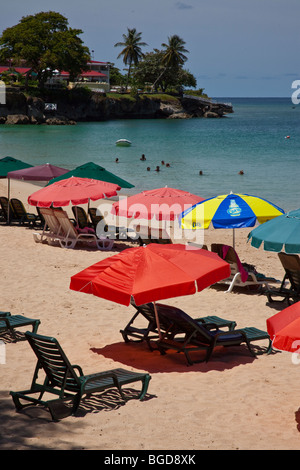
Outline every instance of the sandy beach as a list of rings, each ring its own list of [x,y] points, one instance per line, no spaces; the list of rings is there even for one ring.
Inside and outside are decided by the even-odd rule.
[[[112,251],[107,252],[81,247],[71,250],[33,242],[33,230],[24,227],[0,225],[1,288],[1,310],[41,320],[38,333],[57,338],[72,363],[80,365],[87,374],[119,367],[149,372],[152,378],[145,401],[130,400],[124,404],[114,390],[83,401],[76,415],[54,423],[46,410],[31,407],[17,414],[9,390],[23,390],[30,387],[36,360],[30,347],[21,335],[17,342],[12,342],[7,336],[0,338],[5,342],[6,360],[0,367],[1,386],[0,391],[0,449],[5,450],[200,450],[298,450],[300,445],[300,366],[294,365],[290,352],[278,352],[253,358],[245,347],[221,349],[215,352],[209,362],[187,367],[184,355],[169,352],[165,357],[156,351],[150,352],[145,344],[125,344],[120,333],[134,313],[133,307],[126,307],[92,296],[69,290],[70,277],[88,266],[129,246],[126,242],[116,242]],[[231,293],[226,293],[227,286],[216,286],[191,296],[168,299],[163,302],[180,307],[193,317],[213,315],[236,321],[238,327],[254,326],[266,331],[266,319],[287,305],[268,304],[266,296],[246,289],[236,289]],[[255,265],[258,271],[281,280],[284,274],[277,254],[255,249],[247,243],[248,229],[236,230],[236,250],[242,260]],[[15,180],[12,184],[12,197],[21,198],[29,213],[34,211],[26,202],[29,194],[38,188]],[[232,230],[211,230],[205,232],[205,242],[209,247],[212,242],[232,243]],[[4,179],[0,184],[0,193],[5,195],[7,187]]]

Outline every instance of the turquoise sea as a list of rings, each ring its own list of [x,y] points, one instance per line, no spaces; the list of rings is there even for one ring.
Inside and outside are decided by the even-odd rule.
[[[74,126],[0,126],[0,158],[9,155],[37,166],[47,162],[69,169],[90,161],[97,163],[135,185],[134,189],[126,190],[126,194],[133,194],[145,189],[151,189],[167,186],[189,191],[206,198],[211,196],[233,192],[252,194],[265,198],[280,206],[286,211],[300,207],[300,105],[293,105],[291,98],[220,98],[216,101],[232,102],[234,113],[222,119],[154,120],[121,120],[104,122],[80,123]],[[131,147],[118,147],[114,144],[118,138],[126,138],[133,142]],[[143,153],[146,157],[146,161],[139,160]],[[160,166],[160,172],[155,171],[156,165]],[[170,167],[161,164],[161,162],[169,163]],[[244,174],[240,176],[239,171],[243,170]]]

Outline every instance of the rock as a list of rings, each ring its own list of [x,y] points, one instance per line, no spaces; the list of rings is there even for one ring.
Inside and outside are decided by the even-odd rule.
[[[70,120],[64,117],[62,117],[57,116],[57,117],[46,118],[45,123],[48,125],[72,125],[76,124],[76,122],[72,120]]]
[[[11,125],[20,124],[29,124],[30,121],[28,116],[23,114],[16,114],[14,115],[7,115],[6,122],[6,124],[13,124]]]

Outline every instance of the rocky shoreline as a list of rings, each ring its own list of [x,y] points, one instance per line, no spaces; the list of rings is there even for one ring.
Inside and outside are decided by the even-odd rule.
[[[117,119],[188,119],[197,117],[210,118],[220,118],[229,113],[233,113],[232,105],[221,103],[214,103],[208,100],[186,95],[171,100],[141,95],[136,99],[129,97],[115,98],[107,97],[94,92],[89,98],[65,99],[48,100],[30,96],[26,96],[23,92],[7,91],[6,96],[6,104],[0,104],[0,124],[10,125],[21,124],[73,125],[78,122],[103,121]]]

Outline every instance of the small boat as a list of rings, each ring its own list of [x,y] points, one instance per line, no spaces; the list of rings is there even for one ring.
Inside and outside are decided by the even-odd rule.
[[[116,141],[116,145],[121,146],[129,146],[131,145],[131,141],[130,141],[126,139],[120,139]]]

